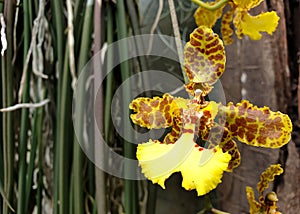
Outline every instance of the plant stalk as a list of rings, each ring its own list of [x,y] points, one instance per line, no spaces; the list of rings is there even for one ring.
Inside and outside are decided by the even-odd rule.
[[[79,214],[83,213],[84,209],[83,183],[83,172],[82,174],[83,166],[83,162],[84,158],[83,153],[79,144],[83,142],[84,122],[84,109],[83,105],[85,96],[85,89],[86,85],[82,84],[77,87],[79,88],[78,93],[76,96],[78,100],[75,102],[77,103],[76,108],[76,117],[79,121],[77,129],[79,133],[78,134],[77,138],[75,138],[73,152],[73,159],[74,193],[74,213]],[[87,1],[85,12],[83,29],[82,31],[80,51],[78,66],[78,76],[80,75],[82,70],[88,61],[89,53],[91,47],[93,26],[93,17],[94,1]],[[83,75],[87,75],[84,72]]]
[[[190,0],[193,2],[197,4],[201,7],[205,8],[205,9],[213,11],[218,9],[220,8],[229,2],[229,0],[219,0],[221,1],[217,2],[216,3],[211,5],[206,2],[204,2],[200,0]]]
[[[8,47],[5,53],[2,57],[2,64],[1,62],[2,70],[2,96],[3,107],[7,107],[12,105],[13,97],[13,84],[12,80],[13,68],[12,62],[13,50],[12,46],[13,42],[13,38],[12,37],[13,33],[14,13],[14,5],[13,1],[4,1],[4,19],[6,23],[6,34]],[[12,204],[13,195],[14,177],[13,173],[14,165],[14,156],[13,123],[13,112],[2,113],[4,114],[2,118],[3,122],[3,159],[4,171],[3,169],[4,178],[3,189],[10,204]],[[2,209],[3,213],[10,213],[10,209],[8,203],[4,202]]]
[[[137,214],[139,209],[137,193],[137,181],[133,181],[125,179],[124,181],[125,201],[125,213]],[[118,0],[117,3],[117,12],[116,10],[117,19],[118,39],[121,40],[127,36],[127,31],[126,16],[125,11],[124,0]],[[135,145],[131,143],[124,140],[124,156],[128,158],[135,159],[135,153],[136,149]],[[129,62],[125,61],[120,64],[121,73],[121,77],[123,82],[130,77],[130,69]],[[128,55],[128,48],[125,42],[124,45],[119,47],[119,54],[120,58],[126,58],[126,55]],[[130,88],[124,88],[122,91],[122,102],[125,103],[130,98],[129,94],[130,92]],[[125,178],[127,174],[134,173],[134,169],[125,163],[124,168],[125,174]],[[125,124],[123,126],[124,130],[125,128],[124,132],[127,136],[131,134],[129,127]],[[123,104],[124,108],[123,109],[123,115],[128,115],[129,109],[124,106],[128,106]],[[128,136],[124,137],[128,139]]]

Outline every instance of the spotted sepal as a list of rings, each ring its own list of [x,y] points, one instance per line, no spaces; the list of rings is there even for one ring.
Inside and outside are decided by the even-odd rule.
[[[193,31],[190,35],[190,41],[185,45],[184,52],[184,64],[185,70],[190,81],[196,83],[207,83],[210,85],[214,84],[220,77],[223,73],[225,68],[225,60],[226,62],[225,52],[222,40],[220,39],[218,35],[213,33],[212,29],[205,26],[200,26]]]
[[[249,145],[256,146],[271,148],[278,148],[288,143],[291,137],[292,128],[292,124],[289,116],[278,111],[276,112],[271,111],[268,107],[264,107],[260,108],[250,103],[246,100],[244,100],[239,103],[235,105],[231,102],[226,106],[220,107],[219,113],[226,114],[226,127],[234,138],[235,137],[240,141]]]
[[[260,181],[257,184],[257,189],[259,193],[259,198],[260,202],[264,203],[264,194],[263,196],[264,190],[268,188],[270,182],[273,181],[276,175],[279,175],[283,173],[283,169],[281,168],[280,164],[275,164],[277,165],[272,165],[263,172],[260,177]]]
[[[135,99],[130,103],[129,108],[133,110],[137,114],[131,114],[130,116],[133,122],[141,126],[141,127],[145,127],[149,129],[155,128],[157,129],[162,128],[166,128],[172,126],[173,122],[173,113],[177,110],[177,105],[174,101],[174,97],[168,94],[164,94],[162,98],[161,97],[147,98],[143,97]]]

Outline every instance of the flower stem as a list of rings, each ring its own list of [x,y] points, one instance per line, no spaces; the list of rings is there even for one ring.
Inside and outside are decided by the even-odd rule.
[[[216,10],[220,8],[226,4],[227,4],[229,0],[222,0],[211,5],[207,3],[200,0],[190,0],[193,2],[204,8],[208,10],[212,10],[210,11]]]
[[[180,64],[182,68],[182,73],[184,80],[185,83],[189,83],[188,78],[185,71],[184,72],[183,64],[184,66],[183,53],[183,49],[182,42],[180,34],[178,22],[175,8],[174,1],[172,0],[168,0],[169,7],[170,11],[171,18],[173,31],[174,33],[176,46],[180,63]]]
[[[212,208],[211,211],[212,213],[217,214],[230,214],[228,212],[224,212],[214,208]]]

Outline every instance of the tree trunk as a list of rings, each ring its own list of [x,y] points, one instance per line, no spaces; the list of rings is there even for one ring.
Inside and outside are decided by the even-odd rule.
[[[242,99],[247,99],[254,104],[260,106],[268,106],[274,111],[279,110],[286,113],[290,107],[292,87],[290,86],[291,78],[295,75],[290,75],[289,51],[296,43],[292,45],[287,43],[287,31],[285,14],[286,8],[282,0],[273,0],[264,2],[258,7],[251,11],[252,14],[257,14],[262,11],[275,10],[280,17],[279,26],[275,33],[271,36],[264,34],[262,40],[256,41],[252,41],[246,38],[242,40],[236,40],[234,44],[226,47],[227,53],[227,70],[222,78],[222,83],[229,101],[237,102]],[[280,180],[275,182],[275,186],[271,185],[269,190],[277,190],[279,201],[278,205],[280,210],[284,213],[295,213],[295,210],[299,210],[300,189],[298,186],[300,179],[300,160],[293,141],[281,149],[273,149],[255,148],[239,143],[238,146],[240,150],[242,159],[241,164],[233,173],[228,173],[224,176],[222,184],[219,189],[219,202],[220,208],[233,214],[238,213],[249,213],[249,208],[246,197],[245,186],[251,186],[255,189],[261,173],[271,164],[280,163],[285,169],[285,173]],[[288,29],[298,31],[296,38],[300,38],[299,31],[300,27],[298,22],[300,13],[298,3],[298,13],[294,7],[293,13],[294,29]],[[288,111],[291,115],[296,113]],[[295,14],[297,14],[298,18],[296,20]],[[299,52],[299,42],[297,51]]]

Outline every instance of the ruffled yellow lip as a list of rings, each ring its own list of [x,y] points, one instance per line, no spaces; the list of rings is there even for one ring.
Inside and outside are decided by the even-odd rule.
[[[150,140],[149,142],[138,145],[137,152],[137,158],[142,168],[142,171],[148,179],[155,183],[159,184],[163,188],[165,188],[165,180],[169,178],[174,172],[181,172],[183,178],[182,185],[186,190],[191,190],[196,189],[199,196],[207,193],[216,187],[221,181],[223,173],[227,168],[231,157],[228,153],[223,153],[221,148],[217,147],[210,150],[202,148],[193,142],[193,134],[187,133],[181,136],[175,144],[163,144],[158,141],[154,141]]]

